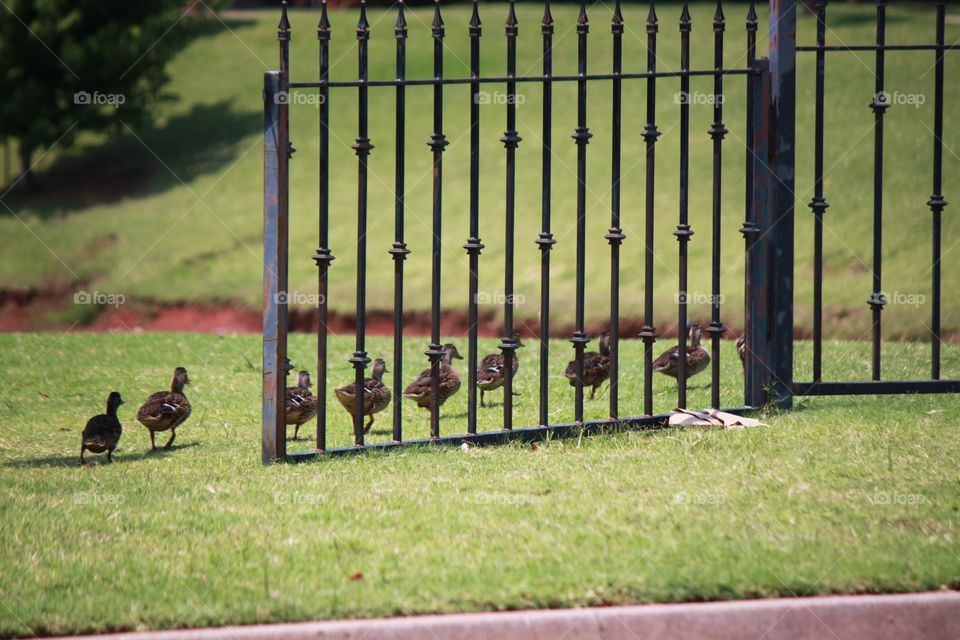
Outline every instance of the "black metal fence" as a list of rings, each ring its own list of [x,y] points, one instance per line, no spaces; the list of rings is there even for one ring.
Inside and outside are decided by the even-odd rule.
[[[362,390],[369,358],[366,351],[367,177],[372,144],[368,134],[368,103],[371,91],[393,91],[396,108],[395,238],[389,251],[394,262],[393,383],[392,441],[378,448],[418,442],[483,442],[535,438],[598,429],[611,424],[642,428],[664,424],[668,416],[653,414],[654,347],[659,336],[654,315],[655,222],[666,215],[654,206],[657,145],[657,88],[665,82],[689,96],[691,77],[712,77],[714,99],[723,96],[726,82],[746,83],[746,166],[734,174],[747,185],[742,233],[746,241],[744,404],[738,411],[774,400],[788,407],[793,394],[913,391],[960,391],[960,382],[870,383],[869,387],[820,381],[821,288],[816,289],[815,382],[793,385],[793,225],[795,125],[796,0],[770,0],[768,21],[769,59],[757,58],[758,15],[753,1],[736,23],[747,48],[743,67],[723,66],[728,20],[718,0],[712,21],[713,65],[702,69],[690,68],[692,18],[684,1],[676,25],[680,38],[680,69],[658,69],[657,44],[662,22],[651,0],[646,20],[646,69],[640,73],[622,71],[624,21],[619,1],[604,19],[614,48],[610,73],[589,73],[587,65],[591,24],[585,0],[580,1],[577,21],[577,74],[553,73],[554,20],[547,0],[539,27],[542,39],[542,75],[516,75],[518,22],[512,1],[482,7],[505,13],[506,74],[480,75],[481,7],[476,1],[464,32],[470,43],[470,75],[462,78],[444,75],[444,39],[448,37],[439,2],[433,7],[433,77],[407,78],[405,3],[395,5],[396,78],[369,80],[367,44],[370,28],[362,1],[356,30],[358,74],[353,80],[330,80],[330,43],[332,34],[325,3],[317,29],[320,71],[317,81],[291,81],[289,65],[290,26],[285,9],[279,25],[280,69],[265,75],[263,460],[296,459],[365,448],[361,391],[356,399],[353,448],[337,450],[327,447],[328,275],[334,258],[330,242],[330,91],[356,91],[358,122],[355,145],[358,177],[357,209],[356,340],[352,358],[357,389]],[[318,269],[319,307],[316,452],[286,455],[284,393],[286,374],[286,302],[277,296],[287,290],[288,166],[292,152],[289,137],[289,101],[281,99],[291,91],[314,91],[320,94],[319,247],[314,256]],[[404,440],[400,402],[404,381],[403,340],[404,261],[410,252],[404,237],[405,200],[404,150],[407,143],[406,88],[432,86],[433,131],[424,132],[433,161],[431,343],[426,353],[431,369],[430,440]],[[441,434],[438,398],[441,358],[441,242],[444,151],[448,144],[443,121],[444,87],[470,85],[469,235],[464,245],[468,263],[467,434]],[[541,232],[534,240],[541,253],[541,273],[538,426],[513,428],[514,297],[516,152],[522,141],[516,127],[516,97],[519,84],[538,85],[543,91]],[[503,338],[499,346],[504,358],[504,410],[495,430],[478,431],[477,412],[478,320],[478,274],[482,242],[479,236],[480,151],[478,95],[483,84],[505,85],[505,210]],[[550,375],[552,207],[553,86],[558,83],[576,83],[577,119],[572,136],[577,152],[575,329],[571,337],[576,374],[571,423],[550,425],[547,389]],[[601,118],[611,118],[612,143],[610,228],[605,236],[610,248],[610,361],[609,421],[584,421],[584,354],[590,341],[585,327],[586,197],[589,129],[587,86],[605,82],[612,94]],[[641,133],[646,159],[643,245],[644,297],[643,416],[620,415],[619,310],[621,252],[620,181],[623,82],[646,83],[646,123]],[[720,405],[721,340],[726,333],[721,302],[721,237],[725,100],[715,99],[709,135],[712,142],[711,315],[707,332],[711,358],[711,407]],[[676,221],[678,292],[688,291],[688,244],[693,233],[688,215],[690,121],[688,100],[679,100],[679,183]],[[817,218],[816,282],[822,277],[823,162],[823,87],[826,1],[819,3],[818,47],[798,49],[817,51],[817,186],[812,207]],[[917,46],[937,53],[937,138],[943,127],[944,2],[937,6],[938,44]],[[937,142],[933,198],[935,259],[939,257],[942,145]],[[877,63],[879,95],[883,90],[883,54],[888,48],[883,42],[884,1],[878,3]],[[880,299],[870,296],[874,314],[874,378],[879,381]],[[877,194],[882,186],[882,105],[873,105],[877,120]],[[877,196],[875,294],[879,291],[882,207]],[[687,406],[686,358],[679,358],[677,407]],[[939,268],[935,272],[934,345],[939,337]],[[678,300],[676,326],[687,326],[688,302],[682,294]],[[934,379],[939,378],[939,350],[934,346]],[[680,353],[688,350],[686,335],[679,331]]]

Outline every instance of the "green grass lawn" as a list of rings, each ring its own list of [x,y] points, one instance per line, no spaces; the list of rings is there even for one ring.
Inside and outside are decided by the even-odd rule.
[[[19,217],[0,215],[0,279],[16,288],[56,286],[125,294],[130,301],[228,301],[257,307],[261,275],[262,71],[276,66],[276,12],[231,12],[211,35],[194,41],[170,64],[172,103],[161,105],[158,124],[111,142],[90,137],[68,154],[55,150],[39,164],[50,190],[42,196],[6,198]],[[872,238],[873,119],[867,106],[873,94],[873,60],[868,54],[832,53],[827,64],[826,194],[831,206],[826,216],[824,301],[830,338],[861,336],[867,332]],[[925,98],[920,107],[896,105],[886,115],[885,287],[895,302],[883,313],[888,336],[925,336],[930,310],[930,216],[926,203],[932,189],[933,53],[892,53],[887,57],[888,90]],[[331,308],[353,313],[356,221],[355,91],[340,89],[332,97],[331,247],[337,258],[331,273]],[[468,212],[468,87],[447,88],[444,211],[444,308],[464,309]],[[393,241],[394,103],[391,89],[371,90],[371,155],[368,300],[378,308],[390,308],[393,264],[386,253]],[[429,286],[431,181],[430,176],[431,91],[426,87],[408,90],[407,156],[408,309],[426,310],[430,299],[418,294]],[[516,117],[523,141],[517,153],[517,298],[521,318],[535,318],[539,295],[539,253],[534,244],[540,222],[540,90],[523,84]],[[608,315],[609,249],[603,236],[609,226],[611,117],[609,83],[591,84],[588,123],[594,135],[588,149],[588,314],[594,322]],[[557,322],[572,321],[575,200],[575,86],[561,82],[554,97],[554,300]],[[677,279],[675,229],[677,212],[679,139],[675,81],[662,81],[658,92],[659,128],[656,193],[658,326],[672,320]],[[292,140],[299,151],[291,165],[291,290],[312,292],[317,275],[310,257],[317,245],[318,118],[315,107],[302,104],[292,110]],[[638,316],[643,298],[641,250],[645,165],[640,132],[645,122],[645,83],[624,83],[622,209],[627,240],[623,250],[622,313]],[[737,326],[741,317],[744,179],[744,80],[729,78],[725,106],[723,257],[727,323]],[[481,109],[481,290],[493,297],[503,289],[504,109],[493,103]],[[802,53],[798,64],[797,267],[797,326],[810,329],[812,218],[806,206],[812,194],[814,57]],[[689,289],[696,299],[709,291],[711,145],[709,104],[691,107],[691,273]],[[830,5],[830,43],[872,43],[875,30],[871,3]],[[932,5],[894,5],[888,8],[888,43],[932,41],[934,23]],[[317,75],[316,11],[293,11],[292,68],[294,79],[311,80]],[[332,77],[346,80],[356,73],[355,10],[333,10]],[[446,74],[467,75],[469,6],[446,8]],[[431,73],[430,7],[409,11],[408,76],[425,77]],[[371,11],[370,77],[387,79],[393,75],[393,14]],[[518,70],[524,74],[540,72],[539,5],[519,4]],[[502,7],[484,4],[483,73],[502,74],[505,68]],[[556,6],[555,73],[573,73],[576,65],[575,5]],[[590,71],[607,72],[611,68],[610,7],[599,3],[591,6]],[[645,67],[645,5],[625,5],[624,68],[635,72]],[[693,67],[706,68],[713,53],[710,3],[694,3]],[[660,69],[679,66],[678,4],[661,6]],[[952,201],[960,183],[960,129],[947,117],[944,174],[946,198]],[[728,5],[727,66],[744,66],[744,5]],[[944,274],[960,269],[958,217],[944,215]],[[947,277],[944,288],[944,329],[960,330],[960,298]],[[960,66],[947,62],[946,111],[960,102]],[[803,15],[799,21],[800,42],[814,41],[815,21]],[[85,319],[89,309],[73,306],[55,319]],[[710,78],[695,78],[693,91],[710,92]],[[947,24],[947,42],[960,39],[960,24]],[[693,304],[692,314],[706,318],[707,305]]]
[[[827,398],[801,401],[792,413],[763,416],[770,427],[750,430],[625,432],[544,443],[540,447],[432,448],[322,460],[308,465],[260,465],[258,337],[158,334],[34,335],[0,335],[0,425],[0,636],[499,609],[841,593],[960,588],[960,481],[956,432],[960,403],[956,397]],[[148,453],[149,437],[132,417],[145,396],[165,384],[175,364],[187,365],[194,383],[188,390],[194,409],[172,452]],[[98,458],[86,468],[76,466],[81,428],[114,388],[128,400],[120,415],[126,429],[113,466]],[[861,379],[870,355],[861,343],[829,343],[827,360],[832,378]],[[925,375],[926,348],[916,343],[891,346],[887,368],[894,377]],[[533,345],[527,348],[519,376],[518,425],[530,422],[536,411]],[[624,343],[623,413],[638,411],[639,342]],[[331,382],[350,378],[348,338],[333,339]],[[551,385],[555,420],[570,420],[572,392],[558,375]],[[448,402],[444,433],[463,431],[464,392]],[[349,442],[347,414],[334,405],[331,432],[336,444]],[[314,349],[310,336],[293,336],[290,354],[305,365]],[[736,401],[738,361],[725,359],[726,398]],[[409,436],[426,434],[426,417],[406,407]],[[423,367],[423,344],[413,340],[407,350],[410,373]],[[666,379],[657,381],[658,410],[671,407],[672,388]],[[483,412],[481,429],[497,428],[498,409]],[[946,347],[948,370],[960,366],[960,349]],[[387,352],[387,340],[370,339],[371,354]],[[707,402],[701,375],[692,404]],[[602,415],[605,399],[587,403],[592,416]],[[558,373],[568,356],[566,346],[554,355]]]

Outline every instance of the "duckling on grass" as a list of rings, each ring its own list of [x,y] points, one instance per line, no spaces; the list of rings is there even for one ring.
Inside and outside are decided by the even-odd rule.
[[[365,426],[363,433],[366,435],[370,430],[374,421],[374,415],[382,411],[389,405],[391,398],[391,393],[387,386],[382,383],[383,374],[387,372],[385,361],[378,357],[373,363],[372,378],[364,378],[363,391],[363,416],[369,416],[369,420]],[[353,416],[356,408],[356,382],[335,390],[337,398],[350,415]]]
[[[711,359],[709,353],[700,343],[701,329],[698,324],[691,324],[689,328],[689,336],[690,342],[686,348],[686,361],[685,376],[686,380],[706,369]],[[653,370],[675,378],[679,377],[679,344],[662,353],[653,363]]]
[[[455,346],[449,343],[443,346],[444,355],[440,363],[439,382],[439,396],[437,400],[438,407],[443,405],[447,399],[460,390],[461,380],[459,374],[451,365],[453,359],[464,359]],[[413,399],[419,407],[429,410],[431,406],[432,383],[431,368],[427,368],[419,374],[417,378],[408,386],[403,395],[406,398]]]
[[[591,387],[590,399],[594,399],[596,389],[609,379],[610,371],[610,332],[604,331],[598,337],[599,352],[586,352],[583,356],[583,388]],[[568,379],[570,386],[576,386],[576,360],[570,360],[563,375]]]
[[[310,390],[312,386],[309,371],[303,370],[298,373],[298,385],[286,389],[286,404],[285,425],[295,425],[294,441],[298,439],[299,428],[317,415],[317,399]]]
[[[187,371],[184,367],[176,367],[169,391],[161,391],[153,393],[139,409],[137,415],[137,420],[149,430],[151,440],[152,450],[156,450],[155,439],[155,433],[170,430],[172,435],[163,449],[170,450],[176,436],[176,428],[183,424],[191,414],[191,404],[183,393],[184,386],[190,383]]]
[[[116,448],[122,433],[122,427],[117,416],[117,411],[123,401],[119,392],[114,391],[109,394],[106,405],[106,413],[95,416],[89,419],[82,433],[82,440],[79,464],[85,466],[84,452],[87,450],[96,454],[107,452],[107,460],[112,463],[112,452]]]
[[[476,386],[480,389],[480,406],[485,408],[484,396],[485,392],[500,389],[504,385],[505,369],[505,358],[503,353],[493,353],[485,356],[478,367],[477,372]],[[515,351],[511,367],[514,377],[519,369],[519,359]],[[513,338],[518,347],[526,346],[521,341],[518,333],[514,331]],[[520,396],[518,392],[513,392],[513,396]]]

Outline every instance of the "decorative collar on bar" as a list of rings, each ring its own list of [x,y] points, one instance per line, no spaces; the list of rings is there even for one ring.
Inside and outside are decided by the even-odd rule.
[[[722,122],[714,122],[708,130],[708,133],[714,141],[722,140],[729,131]]]
[[[875,309],[881,309],[888,303],[883,292],[873,292],[867,301],[868,305]]]
[[[442,39],[445,34],[444,23],[441,15],[440,6],[440,0],[435,0],[434,5],[435,8],[434,15],[431,26],[432,36],[436,39]]]
[[[821,196],[814,196],[808,206],[809,206],[815,215],[822,215],[827,209],[829,205],[826,199]]]
[[[713,20],[713,28],[715,32],[723,32],[725,29],[725,17],[722,8],[722,4],[721,0],[718,0],[715,14]]]
[[[392,248],[388,250],[388,253],[392,255],[395,260],[405,260],[407,255],[408,255],[412,252],[407,247],[406,243],[397,241],[393,243]]]
[[[580,0],[579,7],[579,13],[577,21],[577,26],[576,30],[578,34],[584,35],[589,32],[589,27],[586,6],[585,0]]]
[[[552,34],[554,30],[554,20],[552,14],[549,0],[546,0],[544,4],[544,12],[541,24],[542,28],[541,30],[543,34]]]
[[[287,9],[287,1],[282,2],[281,17],[278,26],[278,40],[285,41],[289,41],[291,38],[291,26],[288,18]]]
[[[481,251],[485,246],[478,237],[472,236],[468,238],[467,243],[463,247],[469,255],[479,255]]]
[[[538,237],[534,242],[539,246],[540,250],[545,251],[549,251],[558,241],[553,237],[552,233],[545,232],[541,232]]]
[[[479,14],[478,0],[473,0],[471,18],[469,24],[469,37],[480,37],[482,32],[482,26]]]
[[[366,0],[361,0],[360,5],[360,14],[356,29],[356,34],[357,40],[368,40],[369,38],[370,27],[366,13]]]
[[[590,139],[594,136],[587,127],[577,127],[574,132],[571,136],[576,142],[576,144],[588,144]]]
[[[692,31],[692,21],[688,6],[688,2],[684,0],[679,25],[680,32],[684,33],[688,33]]]
[[[889,97],[885,91],[881,91],[875,94],[869,105],[875,114],[882,116],[889,107],[890,106]]]
[[[508,14],[506,22],[505,33],[508,37],[516,37],[518,34],[518,23],[515,11],[515,4],[514,0],[510,0]]]
[[[398,12],[395,24],[395,38],[407,38],[407,23],[404,11],[405,6],[402,0],[398,4]]]
[[[948,203],[945,199],[943,195],[937,194],[933,194],[930,199],[927,203],[928,205],[934,213],[941,213]]]
[[[325,41],[330,39],[331,35],[331,28],[328,16],[327,5],[327,0],[323,0],[321,4],[321,15],[317,27],[317,36],[319,40]]]
[[[312,258],[316,263],[318,267],[322,265],[328,265],[336,259],[329,248],[321,247],[315,253]]]
[[[608,230],[608,233],[604,236],[608,241],[612,245],[619,245],[625,240],[626,236],[622,229],[613,227]]]
[[[746,221],[739,231],[747,241],[751,241],[759,237],[761,231],[759,225],[758,225],[752,221]]]
[[[616,1],[611,24],[611,32],[615,35],[622,35],[624,31],[624,22],[622,13],[620,0]]]
[[[516,149],[522,140],[515,129],[510,131],[506,131],[504,135],[499,140],[504,143],[505,148],[512,149]]]
[[[655,4],[654,0],[651,0],[649,4],[649,9],[646,24],[646,30],[648,34],[654,34],[658,32],[658,18],[655,9]]]

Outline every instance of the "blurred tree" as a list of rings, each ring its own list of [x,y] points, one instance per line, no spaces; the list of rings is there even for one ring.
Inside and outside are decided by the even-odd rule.
[[[0,140],[15,139],[21,173],[19,185],[28,190],[34,183],[31,166],[36,151],[53,145],[70,146],[81,131],[115,131],[143,122],[150,114],[150,108],[161,96],[161,89],[169,79],[165,72],[166,63],[196,28],[198,16],[223,2],[185,4],[177,0],[4,0],[0,9],[0,96]]]

